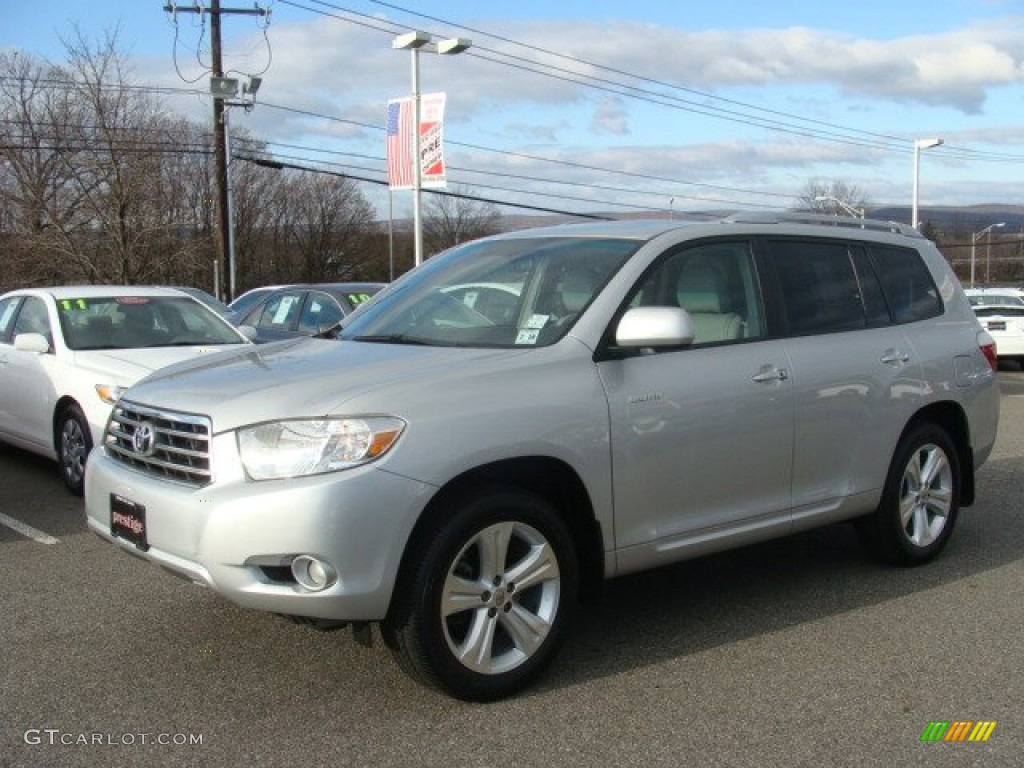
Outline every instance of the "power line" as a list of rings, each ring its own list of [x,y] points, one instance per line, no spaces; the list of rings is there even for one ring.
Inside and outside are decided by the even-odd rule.
[[[606,220],[611,217],[581,213],[493,199],[461,193],[435,189],[424,189],[426,193],[442,196],[490,203],[498,206],[564,215],[588,219]],[[385,186],[390,183],[385,179],[374,179],[321,169],[312,168],[263,158],[243,156],[237,156],[237,159],[274,169],[290,169],[323,174]]]
[[[428,14],[421,13],[392,3],[370,0],[375,4],[453,27],[570,62],[660,87],[693,95],[712,101],[730,105],[726,108],[708,105],[567,69],[537,62],[476,44],[464,55],[590,88],[658,105],[761,128],[830,142],[904,153],[911,151],[909,139],[894,135],[854,128],[727,98],[575,57]],[[286,5],[390,34],[405,27],[385,26],[369,15],[322,0],[307,1],[356,17],[350,18],[288,0],[280,0]],[[947,142],[941,153],[946,158],[1022,162],[1024,155],[1005,153],[990,153],[956,146]],[[733,106],[770,116],[766,117],[737,111]],[[523,62],[516,64],[494,58],[496,56]],[[787,124],[774,118],[783,118],[800,124]],[[358,21],[360,17],[371,21]]]

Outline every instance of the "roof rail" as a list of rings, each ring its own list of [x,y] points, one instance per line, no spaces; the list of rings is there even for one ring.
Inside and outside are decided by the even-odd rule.
[[[854,217],[800,212],[738,212],[725,217],[723,221],[729,223],[752,223],[759,224],[782,223],[797,223],[832,226],[894,233],[910,237],[921,238],[925,237],[916,229],[904,223],[874,219],[863,219]]]

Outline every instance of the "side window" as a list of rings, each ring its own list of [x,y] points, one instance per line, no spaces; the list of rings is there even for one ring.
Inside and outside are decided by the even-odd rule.
[[[895,322],[903,323],[917,321],[940,315],[944,309],[941,298],[929,271],[916,250],[907,248],[877,246],[870,249]]]
[[[27,297],[16,319],[13,331],[14,336],[25,333],[37,333],[45,336],[52,346],[52,339],[50,323],[45,303],[41,299],[34,297]]]
[[[873,326],[889,325],[892,321],[880,282],[867,254],[863,248],[851,248],[851,252],[868,325]]]
[[[694,327],[694,345],[714,344],[762,337],[764,325],[762,307],[751,248],[748,242],[714,242],[686,248],[667,254],[635,289],[629,301],[629,307],[660,306],[677,306],[689,311]]]
[[[0,342],[11,343],[13,339],[14,318],[19,305],[22,300],[21,297],[15,296],[6,299],[0,302]]]
[[[343,312],[335,299],[329,295],[322,292],[313,291],[308,295],[304,309],[299,321],[299,330],[306,333],[314,333],[325,330],[339,322],[343,316]]]
[[[802,335],[846,331],[866,327],[867,321],[860,287],[849,248],[845,244],[820,241],[777,240],[768,242],[770,253],[779,278],[790,335]]]
[[[291,292],[277,295],[271,298],[257,311],[251,316],[253,321],[247,324],[262,328],[290,330],[294,323],[300,309],[303,295],[301,292]]]

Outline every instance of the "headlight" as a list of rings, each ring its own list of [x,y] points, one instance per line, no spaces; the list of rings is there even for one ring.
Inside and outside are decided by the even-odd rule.
[[[252,479],[260,480],[318,474],[349,468],[372,461],[387,452],[397,440],[406,424],[401,420],[391,417],[368,417],[339,419],[286,421],[263,424],[241,429],[237,433],[240,456],[246,471]]]
[[[96,384],[95,389],[98,395],[103,402],[114,405],[127,388],[111,384]]]

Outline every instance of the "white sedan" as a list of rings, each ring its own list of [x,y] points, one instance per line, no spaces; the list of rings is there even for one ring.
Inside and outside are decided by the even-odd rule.
[[[250,343],[236,328],[191,296],[172,288],[121,286],[71,286],[16,290],[0,296],[0,441],[58,460],[64,481],[73,494],[82,494],[86,459],[93,445],[100,440],[111,406],[126,388],[155,370],[179,361]]]
[[[1024,361],[1024,304],[1008,303],[974,305],[973,308],[982,326],[992,337],[996,343],[997,357],[1001,360],[1009,360]]]

